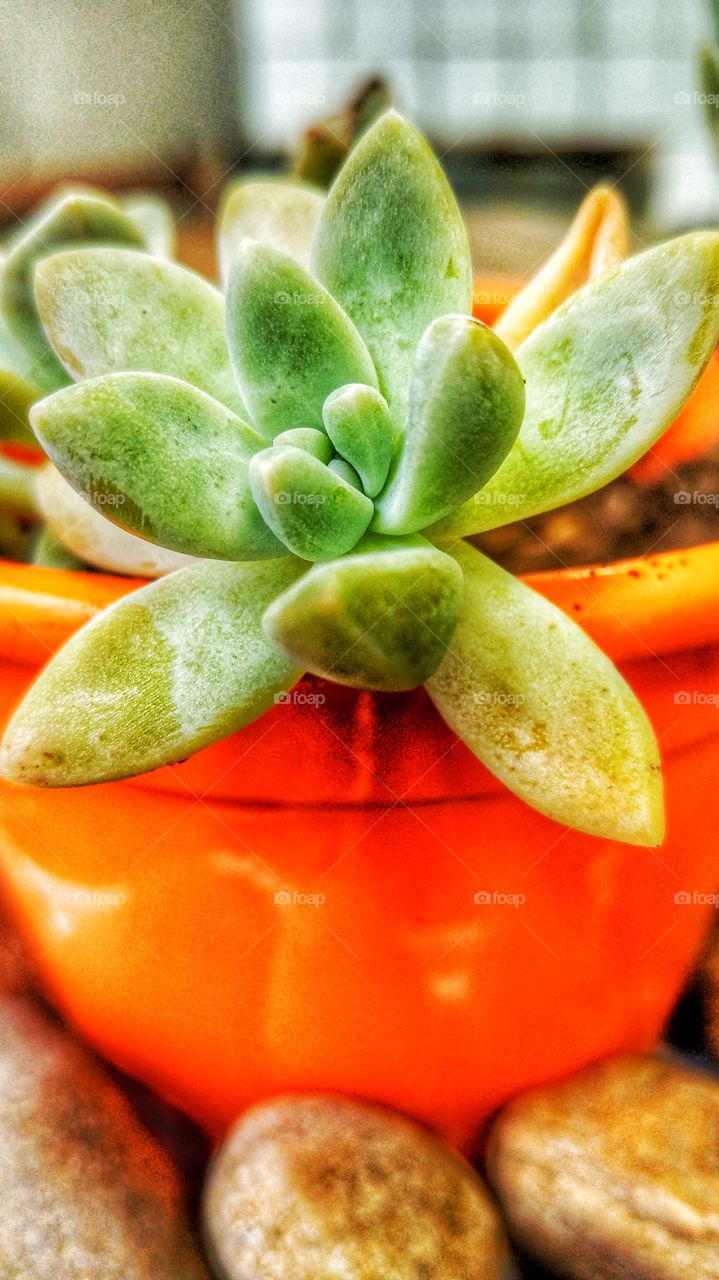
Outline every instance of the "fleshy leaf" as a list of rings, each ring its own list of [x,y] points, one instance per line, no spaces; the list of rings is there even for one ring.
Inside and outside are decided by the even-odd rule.
[[[327,559],[344,554],[354,546],[365,531],[372,516],[373,507],[369,499],[306,450],[276,444],[254,455],[249,468],[251,489],[258,507],[267,525],[293,554],[308,560]]]
[[[47,340],[38,314],[33,287],[33,275],[36,264],[43,258],[61,248],[66,248],[75,243],[121,243],[144,249],[144,242],[139,228],[118,202],[106,197],[81,194],[70,194],[51,204],[43,217],[31,223],[26,233],[13,242],[4,264],[0,281],[0,308],[10,331],[37,358],[42,360],[49,368],[51,364]],[[64,374],[58,365],[57,372],[58,386],[65,382]]]
[[[566,234],[549,259],[509,304],[496,322],[495,331],[511,350],[515,350],[537,326],[582,285],[623,260],[628,250],[629,216],[624,199],[616,188],[597,184],[582,202]]]
[[[60,542],[48,528],[43,528],[34,540],[30,557],[30,562],[35,566],[60,569],[85,570],[88,566]]]
[[[439,665],[458,620],[463,592],[462,574],[456,562],[420,537],[397,539],[368,534],[350,555],[315,567],[270,605],[264,619],[265,633],[281,651],[314,673],[353,687],[387,690],[411,689],[424,682]]]
[[[323,431],[311,428],[296,428],[281,433],[275,437],[274,445],[285,445],[306,450],[325,464],[329,463],[333,455],[333,451],[331,442]]]
[[[122,527],[164,547],[196,556],[233,560],[248,560],[286,554],[258,513],[249,488],[248,462],[265,441],[226,407],[191,385],[164,375],[129,372],[109,375],[75,384],[34,405],[31,422],[45,450],[72,485],[96,510]]]
[[[353,466],[343,458],[337,457],[331,460],[328,465],[330,471],[341,478],[348,484],[362,493],[364,492],[361,478]]]
[[[645,252],[583,287],[533,333],[515,355],[526,381],[527,403],[523,425],[512,451],[484,489],[431,531],[439,537],[478,532],[546,511],[591,493],[623,472],[650,448],[676,416],[693,389],[719,339],[719,234],[697,231]]]
[[[393,452],[395,434],[386,399],[372,387],[354,383],[339,388],[328,396],[323,407],[323,420],[326,431],[337,451],[359,473],[365,493],[372,498],[381,490],[387,478]]]
[[[311,242],[324,202],[324,196],[315,188],[302,182],[283,179],[245,179],[230,187],[223,201],[220,213],[219,242],[219,255],[223,281],[227,282],[235,255],[242,240],[246,238],[267,244],[289,255],[306,268],[309,264]]]
[[[32,362],[0,321],[0,440],[33,442],[33,434],[29,425],[28,415],[31,405],[44,393],[37,385],[29,371]]]
[[[446,515],[486,483],[502,463],[518,434],[524,410],[525,394],[521,372],[508,349],[489,328],[467,315],[443,316],[430,325],[419,344],[413,368],[407,428],[388,482],[377,501],[373,527],[382,532],[397,534],[414,533]]]
[[[442,715],[480,760],[523,800],[556,821],[603,838],[644,845],[659,845],[663,834],[663,806],[659,754],[652,728],[638,700],[606,655],[560,610],[465,543],[451,553],[465,574],[465,603],[458,625],[441,666],[426,684],[429,693]]]
[[[387,112],[368,130],[347,159],[328,195],[312,247],[311,268],[353,319],[375,362],[380,387],[399,426],[404,425],[408,384],[415,349],[423,332],[434,319],[449,312],[471,312],[472,273],[466,232],[455,198],[438,163],[424,139],[394,111]]]
[[[136,192],[123,197],[122,205],[138,227],[143,237],[148,252],[157,257],[164,258],[172,258],[175,248],[175,226],[172,210],[165,200],[146,192]]]
[[[322,407],[327,395],[339,385],[357,380],[376,386],[376,374],[369,355],[354,325],[329,293],[292,258],[269,246],[245,240],[236,253],[228,287],[226,319],[230,354],[238,382],[256,429],[271,439],[280,431],[300,427],[322,427]]]
[[[48,532],[57,543],[82,561],[108,572],[153,579],[195,563],[195,558],[160,547],[112,523],[97,511],[74,490],[52,463],[48,463],[38,474],[36,485],[39,508],[46,522]]]
[[[230,734],[261,715],[272,703],[274,694],[295,682],[301,672],[266,641],[260,619],[271,600],[294,581],[301,569],[297,562],[287,558],[264,564],[201,564],[181,571],[145,587],[114,604],[73,637],[44,670],[9,723],[0,755],[0,771],[18,783],[40,786],[75,786],[122,778],[175,762]]]
[[[234,380],[226,345],[224,299],[208,282],[183,267],[132,250],[87,248],[53,255],[36,268],[35,285],[39,313],[54,351],[74,379],[134,370],[175,376],[201,389],[243,417],[246,412]]]

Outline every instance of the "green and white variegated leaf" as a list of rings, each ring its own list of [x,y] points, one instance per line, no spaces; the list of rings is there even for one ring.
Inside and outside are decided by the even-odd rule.
[[[352,322],[333,298],[304,268],[280,250],[246,239],[236,253],[228,286],[226,319],[229,350],[235,374],[255,427],[270,440],[281,431],[302,427],[322,428],[322,406],[329,393],[342,384],[356,381],[376,386],[376,373],[366,347]]]
[[[305,183],[284,179],[268,179],[248,178],[240,181],[230,187],[222,202],[219,225],[219,256],[223,282],[227,283],[234,258],[241,241],[246,238],[267,244],[286,253],[307,269],[309,263],[311,242],[324,202],[324,196],[315,188]]]
[[[66,379],[63,371],[52,358],[38,312],[33,287],[34,270],[38,262],[60,248],[66,248],[78,243],[119,243],[144,249],[144,241],[139,228],[118,202],[108,197],[80,194],[70,194],[51,204],[43,217],[31,223],[25,233],[12,243],[0,276],[0,308],[8,328],[36,359],[44,363],[47,379],[51,376],[53,364],[57,365],[55,385],[63,385]]]
[[[110,248],[85,248],[53,255],[36,268],[35,285],[39,313],[52,347],[73,379],[90,378],[114,372],[137,371],[164,374],[182,379],[217,399],[242,417],[246,412],[232,372],[226,345],[224,298],[204,279],[175,263],[166,262],[136,251]]]
[[[448,315],[434,321],[422,337],[413,364],[407,427],[388,481],[377,500],[373,528],[388,534],[413,534],[446,515],[484,484],[500,465],[517,437],[524,411],[525,397],[523,379],[511,352],[489,328],[467,315]]]
[[[349,686],[382,690],[407,690],[424,682],[440,664],[460,614],[463,590],[462,572],[455,561],[421,537],[389,538],[369,533],[349,555],[314,567],[273,602],[264,617],[266,636],[287,656],[314,673]]]
[[[440,667],[427,683],[428,692],[446,721],[493,773],[528,804],[558,822],[607,839],[652,846],[662,842],[664,817],[659,752],[651,726],[638,700],[606,655],[559,609],[465,543],[451,553],[464,572],[465,599],[461,617]]]
[[[294,555],[310,561],[329,559],[350,551],[365,531],[372,517],[373,503],[350,482],[305,449],[275,444],[252,457],[249,468],[250,485],[257,506],[268,527]]]
[[[175,224],[171,208],[164,199],[146,192],[135,192],[122,198],[122,205],[138,227],[142,235],[148,252],[154,256],[162,258],[173,258],[175,250]]]
[[[46,524],[46,530],[56,547],[61,546],[81,561],[107,572],[153,579],[195,563],[195,558],[155,545],[110,522],[73,489],[53,464],[49,463],[38,473],[36,484],[38,506]],[[43,543],[43,554],[47,555],[51,544]]]
[[[255,431],[219,402],[187,383],[160,374],[129,373],[112,374],[72,385],[37,403],[31,412],[32,426],[49,456],[83,499],[114,523],[164,547],[195,556],[234,560],[248,560],[287,554],[266,526],[252,498],[248,476],[249,458],[266,443]]]
[[[524,342],[515,355],[526,382],[527,403],[523,425],[512,451],[484,489],[431,531],[439,537],[478,532],[555,508],[593,492],[627,469],[654,444],[684,405],[719,340],[719,234],[696,231],[634,257],[580,289]]]
[[[358,472],[364,492],[373,498],[383,487],[387,478],[395,444],[395,432],[386,400],[375,388],[357,384],[349,384],[334,391],[327,399],[323,407],[323,420],[326,432],[340,456]]]
[[[0,770],[13,781],[30,785],[74,786],[122,778],[178,761],[235,731],[261,715],[272,704],[275,692],[289,688],[302,673],[266,641],[261,617],[271,600],[294,581],[301,569],[297,561],[288,558],[261,564],[201,564],[178,572],[145,587],[113,605],[75,635],[45,668],[10,722],[0,754]]]
[[[472,275],[467,235],[455,198],[438,163],[426,141],[394,111],[387,112],[367,131],[345,162],[325,202],[312,247],[311,269],[348,313],[364,339],[377,368],[380,387],[399,426],[404,424],[411,367],[416,345],[428,325],[441,314],[471,311]]]
[[[29,424],[28,415],[31,405],[44,394],[46,389],[41,386],[33,372],[33,359],[11,334],[0,318],[0,440],[34,442],[34,437]]]

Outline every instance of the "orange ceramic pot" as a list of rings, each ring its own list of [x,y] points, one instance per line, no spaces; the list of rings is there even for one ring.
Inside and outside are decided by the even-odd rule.
[[[719,544],[598,568],[537,575],[529,583],[576,617],[617,661],[654,720],[665,760],[669,835],[659,851],[626,846],[568,831],[527,808],[491,777],[443,723],[422,691],[393,695],[362,694],[308,678],[292,697],[233,738],[173,768],[134,780],[81,790],[35,791],[4,784],[0,795],[0,838],[6,881],[52,1000],[100,1051],[218,1132],[247,1104],[265,1095],[292,1090],[334,1090],[383,1100],[437,1125],[460,1142],[506,1097],[614,1051],[646,1048],[655,1041],[697,954],[710,920],[718,880],[716,787],[719,768]],[[0,697],[7,716],[42,662],[87,616],[136,584],[118,578],[0,565]]]

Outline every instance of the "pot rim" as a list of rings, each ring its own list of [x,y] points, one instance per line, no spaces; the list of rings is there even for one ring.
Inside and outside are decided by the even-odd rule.
[[[568,567],[521,575],[522,580],[575,619],[615,662],[657,658],[664,654],[719,643],[719,540],[689,548],[578,567]],[[148,580],[84,571],[47,568],[4,560],[0,564],[0,663],[41,667],[72,634],[110,604],[145,585]]]

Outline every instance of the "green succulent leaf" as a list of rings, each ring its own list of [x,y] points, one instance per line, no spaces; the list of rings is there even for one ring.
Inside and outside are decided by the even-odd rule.
[[[333,456],[333,451],[331,442],[323,431],[311,428],[297,428],[282,432],[276,436],[274,441],[275,445],[285,445],[305,450],[325,464],[329,463]]]
[[[343,555],[355,545],[368,526],[373,510],[372,501],[306,450],[276,444],[254,455],[249,466],[250,485],[258,508],[266,524],[293,554],[307,560],[321,560]]]
[[[0,509],[6,513],[11,513],[30,523],[37,519],[39,512],[36,488],[37,474],[36,468],[22,464],[0,454]]]
[[[465,575],[465,601],[461,617],[439,670],[427,681],[427,690],[446,721],[494,774],[525,801],[554,820],[603,838],[644,845],[659,845],[663,834],[663,806],[659,754],[652,728],[638,700],[611,662],[577,625],[556,607],[465,543],[451,553]]]
[[[34,442],[34,438],[28,419],[29,410],[34,401],[45,393],[32,374],[32,359],[27,352],[12,336],[0,319],[0,441]]]
[[[293,259],[273,247],[245,240],[236,253],[228,287],[227,304],[228,343],[235,374],[256,428],[270,439],[283,430],[302,427],[319,428],[322,423],[322,407],[328,394],[343,383],[358,381],[376,386],[376,374],[366,347],[351,321],[330,294]]]
[[[269,606],[264,619],[265,634],[285,655],[317,674],[346,685],[381,690],[406,690],[423,683],[440,664],[459,617],[463,591],[462,572],[451,558],[421,538],[393,539],[370,533],[348,556],[314,567]]]
[[[268,529],[255,506],[249,486],[248,463],[254,452],[265,444],[260,436],[226,407],[191,385],[164,375],[129,372],[108,375],[69,386],[33,406],[31,422],[45,450],[72,485],[96,510],[122,527],[164,547],[191,555],[232,560],[246,560],[285,555],[285,550]]]
[[[367,131],[345,162],[325,202],[313,243],[311,265],[314,272],[351,317],[366,343],[379,375],[379,385],[399,426],[405,423],[407,391],[414,352],[422,333],[435,318],[448,312],[471,312],[472,276],[467,236],[455,198],[438,163],[425,140],[394,111],[387,112]]]
[[[471,534],[546,511],[589,494],[621,474],[652,446],[684,405],[719,340],[719,234],[696,231],[634,257],[580,289],[524,342],[515,356],[526,381],[527,403],[523,425],[513,449],[482,491],[431,531],[439,537]]]
[[[338,388],[329,395],[323,407],[323,420],[326,432],[338,452],[359,474],[365,493],[372,498],[381,490],[387,478],[393,453],[395,434],[387,403],[383,396],[372,387],[354,383]]]
[[[348,484],[362,493],[363,489],[361,478],[356,470],[343,458],[337,457],[328,462],[329,470],[342,479]]]
[[[219,238],[219,250],[222,278],[227,283],[235,255],[243,238],[267,244],[289,255],[305,268],[309,266],[311,240],[324,203],[324,195],[309,184],[285,179],[255,179],[242,180],[230,187],[223,201],[220,213]]]
[[[115,248],[85,248],[53,255],[36,267],[35,282],[38,310],[53,350],[73,378],[91,378],[114,372],[139,371],[170,375],[196,386],[243,417],[246,412],[233,375],[226,347],[224,300],[221,294],[202,278],[177,264],[161,261],[145,253]]]
[[[489,328],[469,316],[451,315],[436,319],[424,334],[418,348],[412,374],[407,428],[388,482],[375,504],[376,510],[373,527],[384,533],[411,534],[444,517],[487,482],[503,461],[517,437],[524,410],[525,394],[522,376],[510,351]]]
[[[122,200],[123,207],[140,230],[148,252],[157,257],[172,258],[175,250],[175,224],[171,208],[164,199],[145,192],[137,192],[125,196]]]
[[[10,722],[0,754],[0,771],[15,782],[43,786],[75,786],[122,778],[176,762],[226,736],[258,717],[271,705],[276,692],[290,687],[302,673],[265,640],[261,618],[270,601],[294,581],[302,567],[287,558],[263,564],[200,564],[149,585],[111,606],[73,637],[43,671]]]
[[[139,228],[118,202],[106,197],[81,194],[68,194],[50,205],[43,217],[31,223],[25,234],[12,243],[0,277],[0,309],[11,332],[45,368],[45,377],[50,378],[55,364],[55,385],[63,385],[66,380],[64,372],[52,358],[38,312],[33,287],[33,275],[37,263],[49,254],[78,242],[118,243],[144,248],[144,241]]]
[[[50,568],[77,570],[85,570],[88,566],[56,538],[49,528],[42,528],[34,540],[30,557],[30,561],[33,565]]]
[[[37,475],[36,490],[39,509],[48,531],[57,544],[81,561],[108,572],[145,578],[156,578],[196,562],[195,558],[160,547],[110,522],[73,489],[53,464],[47,463]]]

